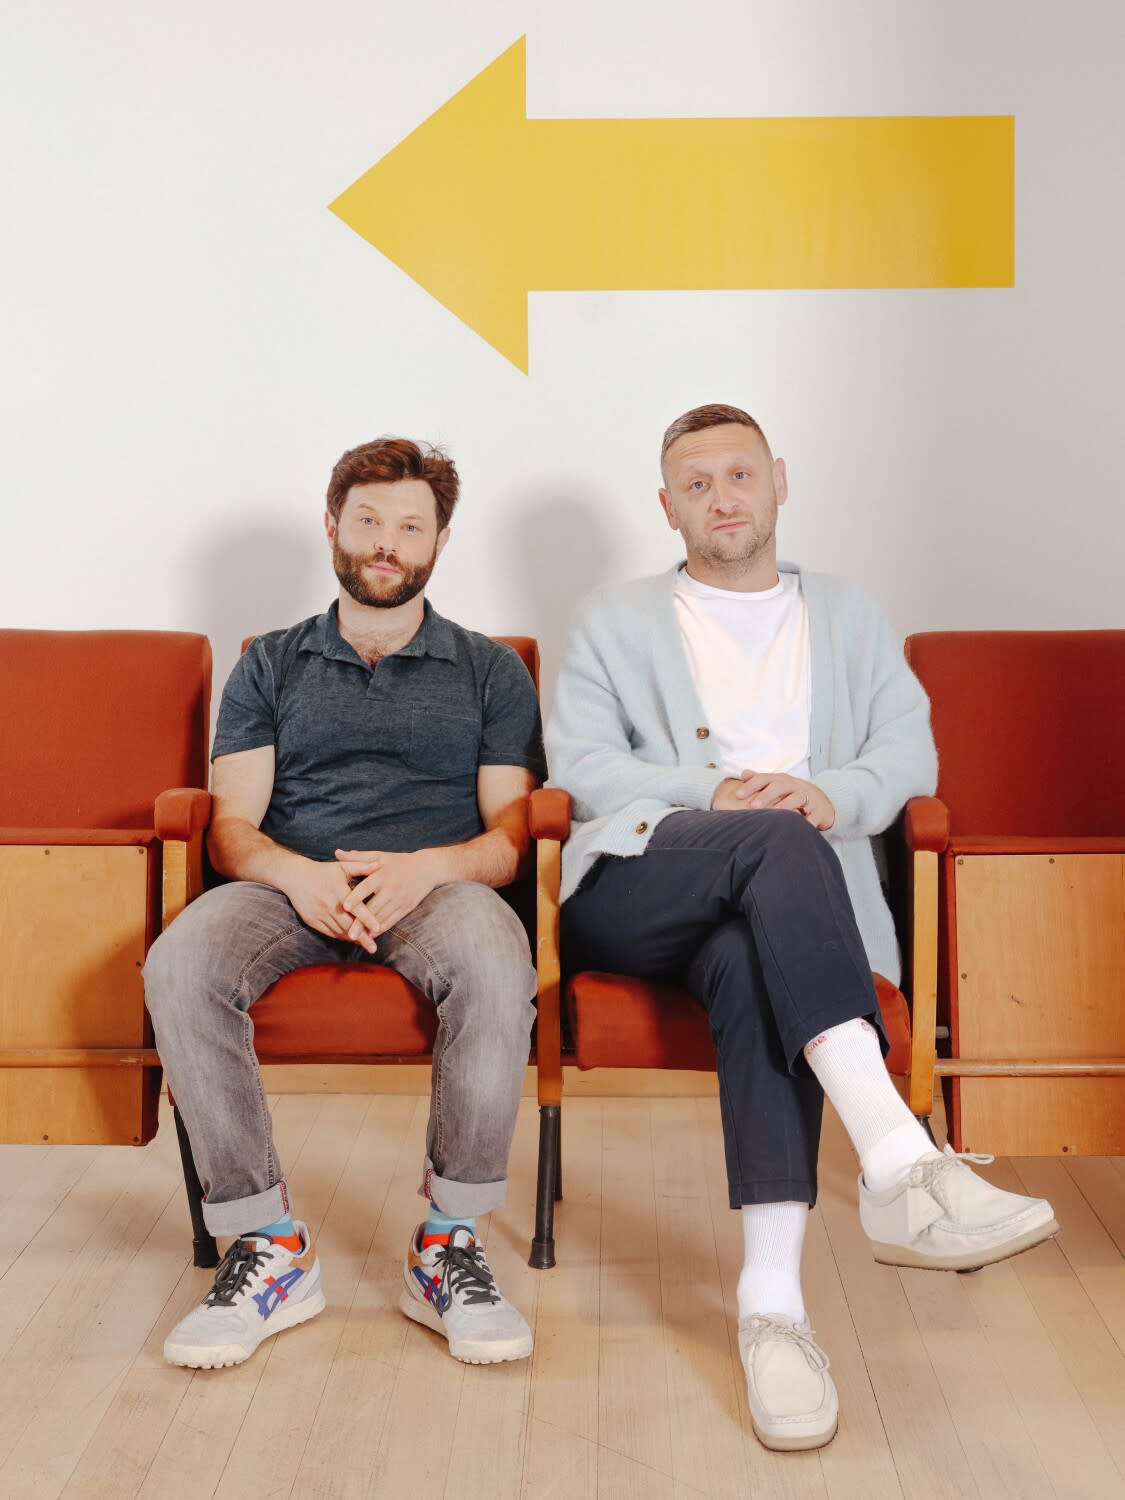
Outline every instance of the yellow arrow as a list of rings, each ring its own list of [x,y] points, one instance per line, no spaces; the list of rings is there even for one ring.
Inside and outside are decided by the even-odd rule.
[[[1014,122],[1011,116],[618,120],[527,120],[524,45],[522,37],[329,205],[339,217],[526,373],[528,291],[1011,286],[1014,273]]]

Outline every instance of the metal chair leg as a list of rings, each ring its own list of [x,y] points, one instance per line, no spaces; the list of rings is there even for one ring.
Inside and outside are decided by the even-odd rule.
[[[542,1105],[540,1109],[540,1129],[535,1232],[528,1264],[535,1269],[546,1269],[555,1266],[553,1219],[556,1194],[559,1185],[560,1105]]]
[[[185,1186],[193,1232],[193,1262],[196,1267],[213,1268],[219,1263],[216,1241],[206,1228],[202,1207],[202,1188],[195,1165],[188,1134],[178,1107],[174,1107],[174,1116],[184,1175]]]
[[[555,1201],[561,1201],[563,1196],[562,1181],[562,1156],[561,1133],[561,1106],[556,1127],[556,1159],[554,1193]]]

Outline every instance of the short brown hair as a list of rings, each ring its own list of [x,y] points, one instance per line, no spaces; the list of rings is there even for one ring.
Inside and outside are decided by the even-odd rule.
[[[337,522],[349,491],[354,484],[391,483],[406,479],[420,479],[428,484],[434,497],[439,533],[448,525],[459,496],[459,477],[453,460],[439,448],[398,437],[382,437],[346,451],[335,465],[328,484],[327,509]]]
[[[733,424],[749,427],[758,433],[768,450],[769,444],[759,423],[745,411],[729,405],[714,403],[694,408],[676,419],[667,429],[664,435],[660,456],[662,470],[668,449],[680,438],[688,434],[721,425]]]

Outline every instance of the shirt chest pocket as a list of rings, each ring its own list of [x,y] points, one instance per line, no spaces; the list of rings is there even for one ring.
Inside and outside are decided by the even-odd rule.
[[[442,779],[452,779],[475,776],[479,764],[480,746],[480,723],[475,717],[436,711],[416,706],[412,712],[410,751],[410,767],[419,773]]]

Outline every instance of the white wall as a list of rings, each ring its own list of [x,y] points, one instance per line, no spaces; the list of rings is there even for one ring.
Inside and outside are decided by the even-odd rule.
[[[448,443],[464,476],[462,508],[430,593],[439,608],[477,629],[538,633],[553,667],[572,600],[599,581],[667,566],[678,552],[656,506],[658,438],[671,417],[702,400],[729,400],[753,410],[790,466],[791,502],[782,516],[781,553],[861,579],[884,600],[899,628],[1119,626],[1125,523],[1122,351],[1125,341],[1122,58],[1125,8],[1108,0],[945,0],[752,0],[569,0],[568,5],[325,0],[317,7],[239,0],[185,7],[112,0],[27,0],[7,6],[0,86],[4,149],[0,499],[0,587],[5,625],[189,628],[211,634],[220,686],[243,634],[288,623],[325,607],[335,588],[320,530],[325,479],[343,448],[389,430]],[[327,211],[332,198],[526,30],[532,116],[1014,113],[1017,144],[1017,286],[1012,290],[532,295],[530,378],[518,372]],[[669,213],[691,212],[691,183],[669,183]]]

